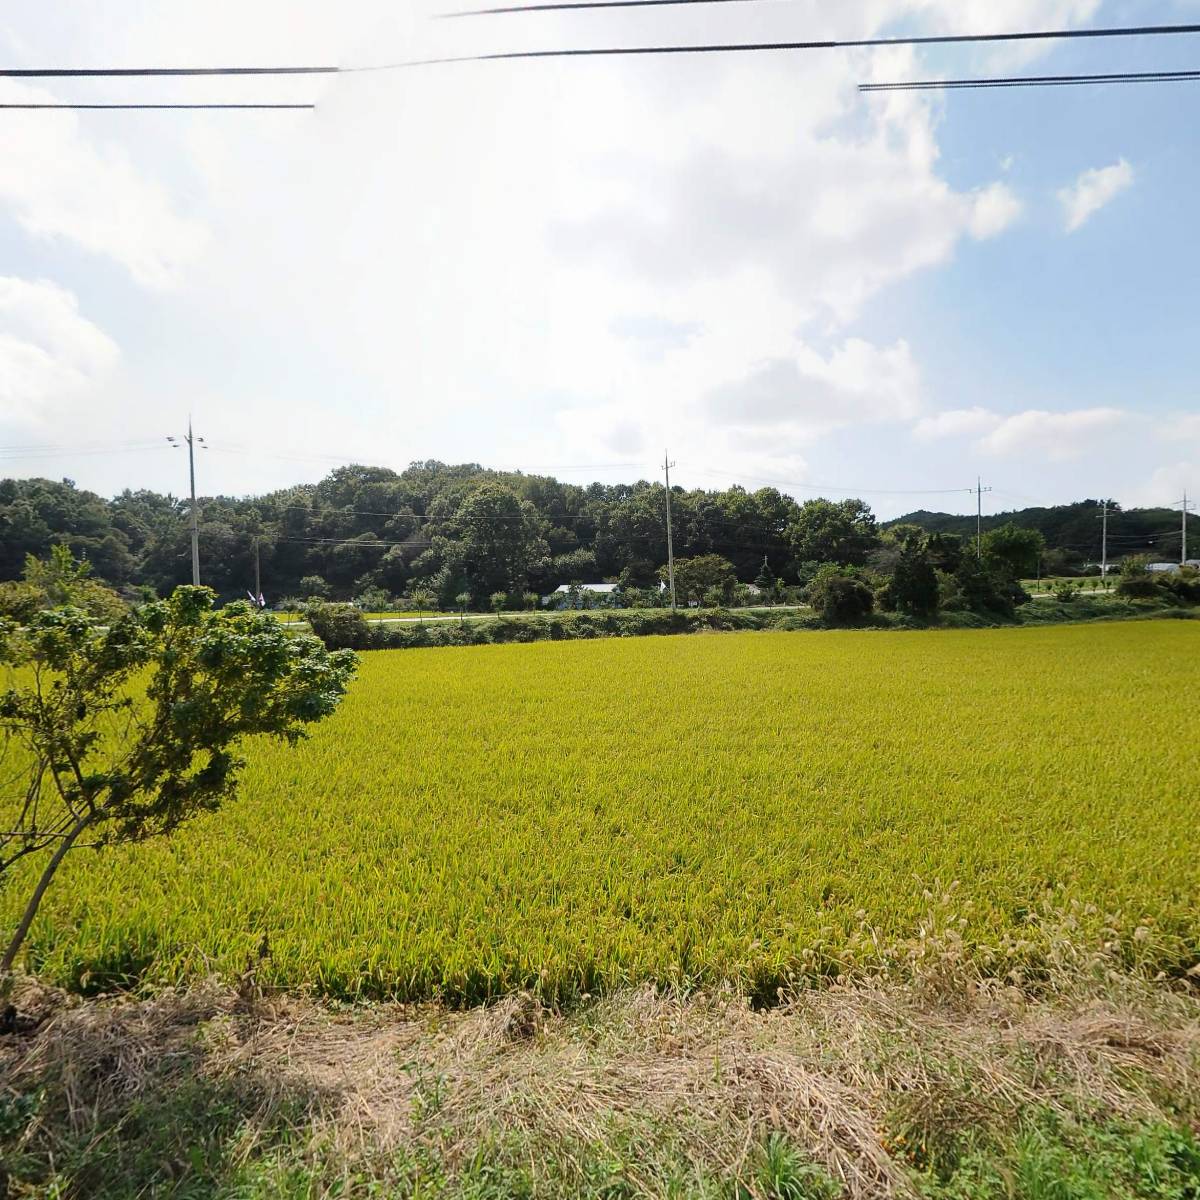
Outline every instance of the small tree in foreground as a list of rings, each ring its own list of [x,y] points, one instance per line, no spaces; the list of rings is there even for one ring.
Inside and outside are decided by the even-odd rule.
[[[166,836],[197,814],[215,810],[235,794],[242,762],[235,750],[243,737],[265,734],[294,744],[305,735],[305,727],[331,714],[343,696],[356,666],[352,652],[329,653],[315,637],[288,635],[277,620],[240,602],[215,612],[210,590],[181,586],[168,600],[151,603],[105,630],[83,610],[71,607],[39,612],[25,628],[0,624],[0,662],[17,669],[0,698],[0,740],[8,764],[21,768],[15,795],[0,798],[0,886],[11,880],[14,865],[30,856],[49,855],[0,961],[0,980],[9,974],[48,887],[67,853],[84,844],[94,848]]]

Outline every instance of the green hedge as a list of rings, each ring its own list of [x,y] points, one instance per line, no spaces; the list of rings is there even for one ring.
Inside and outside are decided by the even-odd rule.
[[[396,625],[370,624],[343,611],[309,613],[313,630],[333,647],[348,645],[358,649],[402,649],[518,643],[735,631],[808,631],[831,627],[816,614],[784,610],[691,609],[676,611],[651,609],[623,611],[598,610],[468,621]],[[1176,616],[1194,617],[1198,610],[1167,600],[1132,601],[1106,597],[1081,597],[1071,602],[1042,601],[1024,605],[1014,617],[948,611],[928,622],[900,614],[875,613],[852,627],[867,629],[979,628],[1006,625],[1035,625]],[[349,606],[323,606],[336,611]]]
[[[372,626],[371,648],[388,649],[518,643],[546,640],[571,640],[694,633],[705,630],[724,631],[750,631],[792,626],[784,625],[784,618],[795,618],[789,613],[749,613],[726,610],[636,610],[623,612],[589,611],[460,623],[443,622],[412,625]]]

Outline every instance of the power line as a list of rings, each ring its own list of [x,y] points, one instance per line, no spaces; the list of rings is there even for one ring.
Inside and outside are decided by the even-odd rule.
[[[578,10],[611,9],[708,4],[757,2],[760,0],[574,0],[570,2],[506,6],[456,11],[438,14],[440,19],[447,19],[480,16]]]
[[[78,78],[111,77],[115,78],[229,76],[336,74],[344,69],[336,66],[245,66],[241,67],[163,67],[141,68],[0,68],[0,78]]]
[[[0,103],[0,110],[235,110],[315,110],[315,103]]]
[[[0,78],[194,77],[203,76],[342,74],[398,70],[416,67],[470,62],[577,57],[700,54],[777,51],[806,51],[904,46],[1011,43],[1036,41],[1171,36],[1200,34],[1200,24],[1152,25],[979,34],[939,35],[767,42],[570,48],[554,50],[522,50],[348,67],[327,65],[301,66],[102,68],[0,68]]]
[[[1052,87],[1134,83],[1154,83],[1195,81],[1200,80],[1200,70],[1165,72],[1141,72],[1076,75],[1027,76],[1000,78],[907,81],[859,84],[859,91],[865,93],[932,90],[965,90],[1036,87]]]
[[[593,47],[552,50],[513,51],[406,61],[370,67],[341,68],[343,72],[377,71],[472,62],[583,57],[674,55],[782,51],[804,51],[908,46],[1022,42],[1065,39],[1164,36],[1200,33],[1200,24],[1162,26],[1139,26],[1078,30],[1027,31],[995,34],[963,35],[940,35],[834,40],[779,41],[750,43],[676,44],[624,47]]]
[[[0,461],[24,461],[28,460],[129,453],[160,449],[160,443],[132,443],[112,445],[98,445],[73,447],[48,445],[38,446],[20,446],[0,448]]]

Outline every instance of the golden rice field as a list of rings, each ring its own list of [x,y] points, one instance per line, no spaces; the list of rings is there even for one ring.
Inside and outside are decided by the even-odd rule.
[[[167,842],[74,859],[53,888],[30,940],[31,966],[58,980],[95,988],[136,972],[155,980],[239,972],[267,936],[262,981],[335,993],[471,999],[530,985],[560,996],[649,979],[691,984],[730,980],[766,995],[793,978],[879,962],[931,919],[955,919],[969,949],[994,964],[1036,958],[1046,934],[1030,921],[1047,903],[1094,935],[1186,968],[1200,955],[1200,724],[1197,706],[1200,626],[1183,621],[937,633],[736,634],[367,653],[345,706],[298,751],[254,744],[239,801]],[[0,901],[9,924],[19,899],[12,888]]]

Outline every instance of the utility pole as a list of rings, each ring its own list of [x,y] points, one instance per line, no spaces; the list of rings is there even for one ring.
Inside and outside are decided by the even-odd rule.
[[[1188,560],[1188,514],[1196,506],[1190,502],[1185,489],[1181,503],[1182,513],[1182,527],[1181,566],[1186,564]]]
[[[982,495],[993,490],[991,487],[985,488],[982,486],[981,477],[977,477],[977,488],[975,489],[977,496],[977,559],[982,560]]]
[[[258,605],[261,594],[260,546],[260,538],[256,535],[254,541],[255,563],[255,604]]]
[[[1102,523],[1102,579],[1106,579],[1108,571],[1108,527],[1109,499],[1103,500]]]
[[[668,575],[672,612],[677,608],[673,550],[673,532],[672,528],[670,470],[676,464],[669,460],[669,454],[664,452],[664,467],[666,486],[666,523],[668,558]]]
[[[197,444],[203,449],[207,449],[203,437],[196,437],[193,433],[191,421],[189,416],[188,432],[184,440],[187,444],[189,461],[191,549],[193,585],[200,586],[199,550],[198,514],[196,498],[194,451]],[[175,448],[181,448],[181,444],[177,438],[168,435],[167,440]]]

